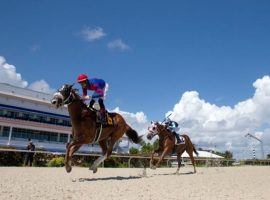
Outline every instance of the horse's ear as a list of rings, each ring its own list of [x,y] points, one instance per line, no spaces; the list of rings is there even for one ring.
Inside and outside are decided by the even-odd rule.
[[[71,88],[73,87],[75,83],[74,83],[70,85],[69,84],[69,89],[73,89]]]

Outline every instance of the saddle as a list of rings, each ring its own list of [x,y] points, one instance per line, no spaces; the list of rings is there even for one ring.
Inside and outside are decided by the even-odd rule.
[[[97,110],[96,113],[96,121],[98,124],[102,124],[104,127],[104,125],[107,126],[114,126],[114,121],[112,115],[111,117],[111,113],[109,113],[106,109],[105,117],[104,121],[102,120],[102,116],[100,112],[100,111]],[[104,122],[105,121],[105,124]]]
[[[114,126],[115,124],[113,117],[114,114],[113,113],[109,113],[106,109],[105,118],[106,119],[102,120],[102,115],[99,110],[94,110],[96,109],[87,108],[89,109],[84,109],[82,113],[82,118],[91,117],[91,111],[93,111],[97,114],[95,116],[96,122],[97,124],[105,126]]]

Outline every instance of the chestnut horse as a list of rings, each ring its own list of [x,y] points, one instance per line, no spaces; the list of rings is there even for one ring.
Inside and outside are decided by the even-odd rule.
[[[135,143],[140,143],[141,139],[138,135],[136,131],[131,128],[125,121],[121,115],[117,113],[109,113],[110,117],[114,120],[114,125],[102,127],[100,125],[96,120],[96,111],[90,110],[80,97],[76,92],[77,90],[72,88],[73,85],[64,84],[53,96],[51,103],[57,108],[67,104],[68,111],[71,119],[72,127],[72,134],[73,138],[71,142],[67,144],[66,154],[65,159],[65,167],[68,174],[72,169],[71,164],[71,160],[72,156],[83,144],[87,144],[91,143],[98,142],[102,150],[103,155],[96,159],[94,163],[90,168],[95,174],[97,171],[97,167],[112,154],[112,151],[115,144],[125,133],[131,141]]]
[[[195,152],[197,156],[198,154],[188,135],[181,135],[184,139],[185,140],[183,144],[179,144],[175,145],[175,138],[171,132],[163,125],[157,122],[151,122],[151,126],[148,128],[149,132],[147,135],[147,139],[151,140],[155,135],[159,135],[159,148],[155,150],[154,151],[151,156],[151,160],[150,162],[152,165],[152,169],[156,169],[160,164],[163,160],[166,155],[172,154],[175,149],[177,155],[178,167],[176,173],[177,174],[178,174],[180,169],[181,163],[181,156],[184,152],[185,151],[189,154],[191,161],[194,167],[194,173],[196,173],[195,162],[193,155],[193,152]],[[162,153],[158,160],[158,161],[155,166],[154,163],[154,155],[158,153],[158,154]]]

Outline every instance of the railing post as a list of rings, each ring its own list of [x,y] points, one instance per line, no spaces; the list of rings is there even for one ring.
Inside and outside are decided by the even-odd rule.
[[[7,145],[9,146],[11,141],[13,128],[11,125],[9,132],[9,137]]]
[[[132,157],[130,157],[128,161],[128,166],[130,169],[131,165],[131,161]]]

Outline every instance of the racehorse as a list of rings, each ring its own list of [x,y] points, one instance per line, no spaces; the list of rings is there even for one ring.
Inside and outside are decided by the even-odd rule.
[[[194,173],[196,173],[195,162],[193,155],[193,151],[197,156],[199,152],[197,152],[188,135],[181,135],[184,139],[184,143],[182,144],[175,145],[175,138],[169,130],[164,125],[157,122],[151,122],[151,126],[148,128],[149,132],[147,135],[147,139],[151,140],[155,135],[159,135],[159,148],[153,151],[152,156],[151,154],[151,159],[150,163],[152,164],[152,169],[156,169],[160,164],[163,160],[165,156],[171,154],[175,151],[177,155],[178,167],[176,173],[177,174],[178,174],[180,169],[181,163],[181,156],[184,152],[185,151],[188,153],[194,168]],[[154,155],[157,154],[161,154],[155,166],[154,164]]]
[[[68,173],[72,170],[71,164],[71,160],[72,156],[83,144],[87,144],[91,143],[98,142],[102,150],[102,156],[95,160],[94,164],[90,168],[95,174],[97,171],[97,167],[112,154],[112,151],[115,144],[125,133],[131,141],[135,143],[140,143],[142,138],[138,136],[137,132],[130,127],[125,121],[121,115],[117,113],[109,113],[109,116],[113,119],[114,125],[107,126],[103,127],[97,122],[97,114],[95,110],[90,110],[81,98],[76,92],[78,90],[73,89],[73,85],[64,84],[58,91],[59,92],[54,93],[51,102],[56,108],[67,105],[68,111],[71,119],[73,140],[67,144],[66,149],[65,164],[65,168]]]

